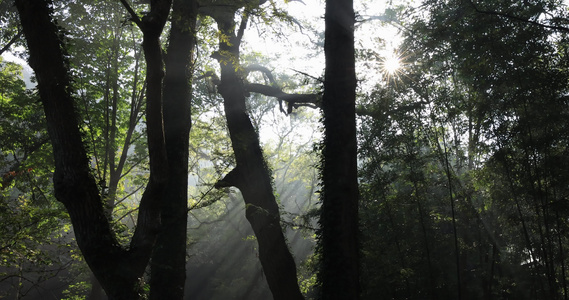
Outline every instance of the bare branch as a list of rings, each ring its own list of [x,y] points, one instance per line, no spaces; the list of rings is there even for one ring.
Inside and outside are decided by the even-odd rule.
[[[300,74],[311,78],[318,81],[319,82],[324,83],[324,80],[320,78],[313,76],[309,74],[295,69],[290,69]]]
[[[195,78],[195,80],[200,80],[206,78],[211,78],[212,82],[217,85],[218,84],[220,83],[220,80],[216,73],[212,71],[207,71],[200,76]]]
[[[240,44],[242,40],[243,35],[247,25],[249,17],[249,13],[248,12],[244,12],[242,18],[239,29],[238,28],[237,39],[237,43]]]
[[[321,94],[291,94],[284,92],[279,88],[260,84],[250,83],[244,85],[246,91],[250,92],[263,94],[263,95],[277,98],[281,101],[286,101],[288,104],[287,114],[291,113],[293,107],[307,106],[315,108],[320,106],[321,98]],[[281,105],[281,111],[285,112],[284,111]]]
[[[131,196],[135,194],[143,188],[144,188],[144,185],[139,185],[138,187],[129,193],[121,199],[116,202],[115,205],[115,206],[118,205],[126,200]]]
[[[255,71],[263,73],[269,81],[270,85],[267,85],[255,83],[244,83],[244,88],[246,92],[263,94],[263,95],[277,98],[279,101],[279,107],[281,111],[286,114],[290,114],[293,108],[297,108],[303,106],[312,108],[316,108],[320,107],[321,95],[319,94],[292,94],[284,92],[279,87],[271,71],[265,67],[257,64],[253,64],[245,67],[246,74]],[[211,78],[212,83],[218,85],[220,81],[217,75],[213,71],[209,71],[196,78],[196,80],[207,78]],[[282,101],[286,101],[288,104],[287,110],[283,109]]]
[[[124,172],[120,175],[120,179],[127,175],[135,168],[141,163],[147,159],[148,159],[148,155],[146,155],[135,161],[133,161],[133,164]],[[142,135],[138,138],[143,137],[143,135]]]
[[[130,15],[131,16],[131,20],[136,23],[138,27],[142,29],[143,24],[140,18],[128,3],[126,0],[119,0],[123,5]]]
[[[269,69],[263,66],[257,64],[253,64],[244,68],[246,73],[247,74],[253,71],[258,71],[264,74],[267,78],[271,84],[276,85],[276,82],[272,73]]]
[[[121,220],[130,215],[140,209],[139,208],[138,206],[137,206],[133,208],[124,213],[123,215],[113,222],[113,223],[118,224]]]
[[[10,39],[10,41],[1,49],[0,50],[0,55],[1,55],[6,51],[16,42],[21,38],[22,34],[21,30],[20,32],[19,30],[18,33]]]

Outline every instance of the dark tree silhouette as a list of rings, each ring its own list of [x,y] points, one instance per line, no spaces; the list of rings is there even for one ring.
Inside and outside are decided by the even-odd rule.
[[[355,118],[355,91],[356,87],[354,45],[354,20],[353,2],[349,0],[327,0],[325,16],[325,51],[326,63],[323,100],[322,104],[325,134],[323,145],[323,158],[322,173],[323,187],[319,243],[321,254],[321,267],[319,275],[322,299],[359,299],[358,220],[358,203],[356,123]]]
[[[257,239],[259,247],[259,258],[270,289],[275,300],[288,300],[303,299],[297,280],[296,265],[287,245],[280,222],[280,211],[273,192],[271,173],[264,158],[257,133],[250,120],[245,103],[245,91],[243,81],[240,74],[239,55],[239,48],[248,19],[246,14],[238,28],[234,19],[235,13],[239,7],[246,4],[235,3],[221,7],[216,7],[208,12],[215,20],[220,31],[219,50],[213,56],[220,62],[221,74],[220,83],[217,88],[224,100],[224,106],[231,142],[235,157],[236,167],[215,185],[219,188],[233,186],[239,188],[243,196],[246,206],[246,217],[251,225]]]
[[[150,299],[183,299],[186,276],[186,262],[188,175],[189,135],[191,127],[191,86],[193,62],[193,53],[195,45],[195,31],[197,12],[197,0],[173,0],[172,22],[165,60],[166,73],[164,80],[164,121],[165,137],[169,171],[169,179],[163,196],[161,212],[162,225],[152,257],[151,265],[150,294]]]
[[[167,178],[165,145],[164,140],[162,112],[162,78],[163,71],[159,38],[170,10],[171,1],[151,1],[151,11],[142,19],[136,19],[144,34],[143,48],[145,52],[148,69],[147,76],[147,102],[146,109],[148,142],[150,159],[150,178],[140,203],[136,230],[128,248],[122,247],[111,228],[103,207],[103,200],[99,194],[96,182],[92,174],[78,124],[78,116],[74,103],[63,34],[51,18],[51,1],[21,0],[16,3],[30,55],[29,62],[36,74],[40,96],[46,117],[48,131],[53,148],[55,164],[54,189],[57,200],[63,203],[71,219],[77,243],[87,263],[102,286],[110,299],[138,299],[142,295],[141,278],[148,263],[160,224],[160,198],[163,192]]]

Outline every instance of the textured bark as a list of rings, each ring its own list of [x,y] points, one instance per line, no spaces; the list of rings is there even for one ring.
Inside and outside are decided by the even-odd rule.
[[[163,140],[159,136],[162,131],[162,120],[161,113],[150,113],[147,123],[149,135],[149,144],[152,144],[150,181],[140,203],[139,214],[136,229],[128,249],[121,247],[111,229],[103,207],[103,200],[99,194],[95,180],[90,171],[89,163],[78,125],[78,115],[75,108],[62,34],[51,18],[51,2],[44,0],[17,0],[16,4],[27,43],[30,56],[29,62],[36,74],[40,96],[46,116],[48,130],[53,148],[55,164],[54,180],[54,189],[57,200],[63,203],[71,219],[77,243],[88,265],[105,290],[110,299],[139,299],[142,292],[140,284],[143,273],[148,262],[157,232],[159,217],[158,203],[163,187],[165,171],[161,169],[160,162],[165,160],[165,152],[160,154],[161,143],[163,148]],[[147,109],[160,108],[161,94],[150,88],[150,81],[159,81],[158,86],[161,90],[161,76],[156,77],[157,71],[149,69],[149,92]],[[160,31],[155,24],[156,19],[155,8],[161,8],[160,12],[166,11],[166,15],[158,15],[165,19],[169,10],[169,2],[162,2],[158,5],[153,5],[153,11],[148,15],[155,20],[148,19],[146,31],[153,33]],[[159,46],[156,34],[152,34],[148,40],[145,33],[145,49],[153,50],[154,43]],[[160,66],[152,61],[153,55],[148,55],[147,60],[149,68]]]
[[[193,0],[173,0],[172,24],[165,62],[166,68],[166,73],[164,81],[164,119],[166,143],[170,176],[167,187],[164,193],[162,208],[162,227],[152,257],[151,265],[150,294],[150,299],[183,299],[186,274],[187,203],[188,177],[189,135],[191,125],[191,79],[193,63],[193,51],[195,43],[195,30],[197,11],[197,2]]]
[[[221,80],[218,90],[224,99],[224,107],[229,131],[236,162],[236,167],[222,180],[218,182],[217,187],[235,186],[241,191],[246,205],[246,217],[251,225],[257,239],[259,247],[259,257],[266,278],[274,299],[279,300],[287,300],[304,299],[298,286],[295,263],[287,245],[280,222],[280,215],[278,206],[273,193],[271,177],[261,149],[258,136],[247,113],[245,103],[245,92],[242,79],[238,73],[239,65],[239,43],[246,23],[242,23],[237,34],[234,33],[235,24],[233,17],[236,10],[228,10],[214,16],[222,36],[229,36],[229,41],[220,40],[219,51],[215,56],[220,61],[221,73]]]
[[[352,0],[327,0],[325,16],[325,49],[326,63],[323,104],[325,134],[323,147],[323,190],[320,223],[320,236],[319,243],[321,254],[321,269],[319,275],[322,299],[359,299],[358,218],[357,152],[355,110],[355,94],[356,84],[354,54],[354,16]]]

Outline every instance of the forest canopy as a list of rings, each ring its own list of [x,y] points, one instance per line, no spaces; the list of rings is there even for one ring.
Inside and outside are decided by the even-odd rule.
[[[147,1],[5,0],[0,2],[0,275],[0,298],[29,299],[568,299],[569,195],[569,19],[567,3],[559,0],[501,1],[456,0],[390,1],[349,0],[259,1],[155,0]]]

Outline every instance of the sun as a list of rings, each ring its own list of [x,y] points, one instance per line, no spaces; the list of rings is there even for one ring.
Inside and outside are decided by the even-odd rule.
[[[404,75],[406,67],[407,69],[406,57],[401,54],[401,53],[394,49],[395,50],[387,50],[382,53],[380,61],[380,66],[384,79],[389,83],[395,83],[399,81]]]
[[[386,75],[391,76],[395,76],[400,70],[402,66],[401,59],[396,53],[388,53],[383,59],[382,64],[382,68]]]

